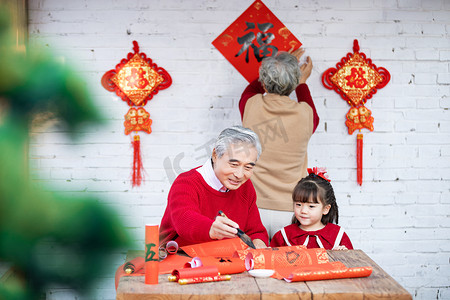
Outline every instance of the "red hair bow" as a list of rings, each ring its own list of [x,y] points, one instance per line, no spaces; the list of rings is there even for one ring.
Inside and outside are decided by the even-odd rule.
[[[307,170],[309,174],[314,174],[329,182],[330,182],[330,178],[329,180],[327,173],[326,175],[326,168],[322,167],[315,167],[311,168],[313,169],[309,168]]]

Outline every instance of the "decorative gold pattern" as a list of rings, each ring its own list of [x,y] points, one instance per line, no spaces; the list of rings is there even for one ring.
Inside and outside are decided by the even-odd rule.
[[[152,132],[151,128],[152,120],[150,119],[150,115],[143,107],[137,108],[131,107],[125,116],[125,120],[124,124],[125,128],[125,134],[127,135],[134,131],[143,131],[149,134]]]
[[[366,97],[379,83],[383,81],[383,78],[377,70],[373,69],[359,53],[354,53],[350,58],[330,79],[335,85],[339,87],[344,94],[350,99],[352,105],[356,106],[362,103]]]
[[[139,54],[135,54],[120,70],[117,74],[114,75],[111,79],[130,100],[137,106],[141,105],[148,95],[150,95],[155,88],[164,81],[164,78],[157,73]]]
[[[348,133],[351,134],[356,130],[359,129],[359,130],[365,128],[370,129],[368,130],[373,131],[374,129],[373,125],[374,119],[371,115],[372,112],[363,105],[362,105],[358,107],[351,107],[346,116],[347,119],[345,123],[347,125],[348,129]]]

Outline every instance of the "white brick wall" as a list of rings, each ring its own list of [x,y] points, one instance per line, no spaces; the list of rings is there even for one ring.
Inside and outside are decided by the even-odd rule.
[[[264,2],[301,41],[315,64],[309,83],[321,120],[317,133],[312,138],[309,149],[310,166],[327,166],[340,206],[340,224],[346,228],[356,248],[362,249],[413,295],[415,299],[449,299],[450,218],[450,0],[411,0],[385,1],[335,0],[323,1],[265,0]],[[93,192],[118,211],[138,245],[143,245],[143,227],[145,223],[160,221],[171,182],[177,174],[203,163],[211,149],[210,141],[225,127],[240,123],[237,104],[246,81],[210,43],[251,4],[252,0],[213,0],[209,1],[177,0],[160,1],[154,0],[118,1],[96,0],[29,0],[30,39],[32,44],[42,44],[74,66],[90,87],[97,105],[108,122],[105,126],[83,130],[79,142],[69,141],[57,127],[49,127],[33,132],[31,146],[32,172],[52,188],[70,193],[84,191]],[[129,181],[131,162],[130,138],[123,134],[123,118],[128,105],[100,86],[100,78],[132,50],[132,40],[137,40],[141,50],[169,72],[173,80],[172,86],[156,95],[146,106],[153,120],[152,135],[141,134],[147,180],[143,186],[133,189]],[[364,131],[364,184],[357,186],[355,163],[356,135],[349,136],[343,120],[349,107],[335,92],[325,89],[320,81],[323,71],[334,66],[351,48],[356,37],[362,50],[377,65],[391,71],[391,82],[366,103],[375,118],[374,132]],[[113,274],[123,256],[123,252],[115,265],[111,267],[111,277],[102,279],[96,292],[98,299],[114,299]],[[54,289],[48,299],[71,299],[76,296],[69,291]]]

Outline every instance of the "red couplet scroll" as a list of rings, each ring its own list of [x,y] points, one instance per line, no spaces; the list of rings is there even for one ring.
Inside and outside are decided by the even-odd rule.
[[[188,284],[205,282],[224,281],[230,280],[232,276],[228,275],[218,275],[216,276],[202,277],[190,278],[182,279],[178,280],[178,283],[182,285],[184,284]]]
[[[159,225],[155,225],[147,224],[145,228],[145,284],[158,284],[159,266],[158,257],[159,259],[159,252],[158,248],[159,242]]]
[[[213,277],[219,275],[219,271],[217,267],[213,266],[201,266],[203,267],[191,268],[185,268],[177,269],[173,270],[172,274],[173,278],[174,281],[178,281],[181,279],[197,278],[206,277]]]
[[[214,266],[218,268],[219,273],[223,275],[226,274],[233,274],[245,272],[246,270],[244,261],[239,258],[233,257],[224,257],[208,256],[203,257],[195,257],[189,262],[184,267],[188,266],[194,268],[205,266]]]
[[[234,238],[232,239],[226,239],[208,242],[190,245],[181,247],[182,250],[188,255],[192,257],[217,256],[233,256],[234,251],[246,249],[249,247],[239,238]]]
[[[303,267],[293,270],[291,274],[283,279],[288,282],[305,281],[325,280],[332,279],[352,278],[363,277],[367,277],[371,275],[372,271],[372,267],[368,266],[364,267],[347,268],[343,263],[339,262],[329,262],[331,263],[320,264],[322,265],[307,266]]]
[[[240,251],[236,251],[235,256],[237,256],[244,260],[247,270],[254,269],[274,269],[276,270],[281,268],[320,264],[328,262],[328,258],[325,249],[321,248],[311,249],[307,249],[303,246],[290,246],[273,248],[257,249],[252,249]]]

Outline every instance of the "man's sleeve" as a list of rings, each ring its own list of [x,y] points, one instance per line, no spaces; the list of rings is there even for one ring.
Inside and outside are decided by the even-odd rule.
[[[313,112],[313,133],[314,133],[318,126],[320,119],[317,113],[317,111],[315,105],[308,87],[306,83],[301,83],[295,90],[298,102],[304,102],[306,103],[312,108]]]
[[[199,206],[199,201],[197,193],[196,194],[191,184],[187,178],[180,179],[178,178],[173,184],[168,197],[168,206],[171,220],[174,228],[178,235],[184,240],[194,243],[208,242],[212,240],[209,235],[209,231],[211,226],[214,221],[207,217],[201,214]]]
[[[262,94],[265,92],[263,87],[261,83],[260,84],[259,79],[256,79],[248,85],[242,94],[241,97],[239,104],[239,108],[241,116],[241,121],[243,118],[246,102],[252,97],[257,94]]]

